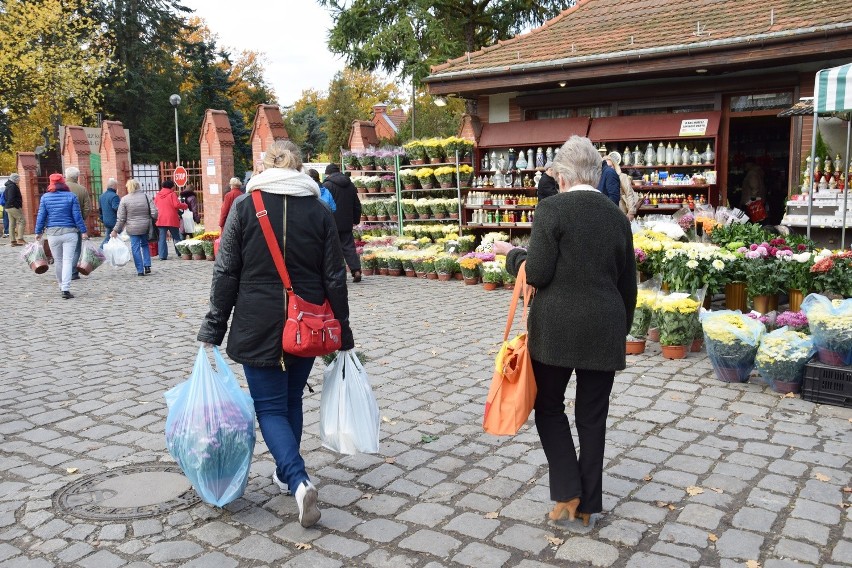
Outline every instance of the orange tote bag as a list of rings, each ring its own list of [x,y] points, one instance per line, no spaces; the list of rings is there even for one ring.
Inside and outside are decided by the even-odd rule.
[[[495,435],[514,435],[527,420],[533,408],[537,390],[530,356],[527,347],[527,333],[523,332],[510,341],[508,340],[520,296],[523,291],[524,305],[522,321],[526,325],[526,313],[534,290],[526,284],[525,263],[520,268],[509,309],[503,344],[495,360],[495,370],[486,400],[483,427],[487,433]]]

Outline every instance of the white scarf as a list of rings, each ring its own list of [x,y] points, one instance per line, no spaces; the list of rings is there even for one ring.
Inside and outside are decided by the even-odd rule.
[[[308,175],[291,169],[275,168],[269,168],[258,174],[251,176],[246,188],[247,193],[256,189],[273,194],[303,197],[310,196],[319,197],[319,185]]]

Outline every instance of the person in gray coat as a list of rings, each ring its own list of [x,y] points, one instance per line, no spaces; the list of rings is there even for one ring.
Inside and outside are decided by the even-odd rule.
[[[637,293],[635,260],[630,224],[617,205],[596,189],[601,174],[600,155],[588,139],[572,135],[558,153],[553,166],[561,193],[538,203],[528,250],[513,247],[505,242],[494,243],[495,254],[507,254],[506,269],[515,275],[525,261],[527,281],[537,289],[528,320],[528,346],[538,391],[535,402],[535,423],[548,461],[551,499],[557,502],[549,517],[553,520],[579,515],[587,526],[591,514],[602,511],[602,473],[609,399],[616,371],[626,367],[625,338],[631,326]],[[574,413],[581,451],[578,459],[564,405],[565,392],[572,373],[576,373],[577,383]]]
[[[117,222],[110,234],[112,238],[116,237],[125,227],[130,238],[133,257],[138,276],[144,276],[151,273],[151,260],[149,246],[149,229],[152,219],[156,220],[158,212],[152,200],[144,192],[139,191],[140,185],[136,179],[129,179],[126,185],[128,194],[121,198],[117,214]]]

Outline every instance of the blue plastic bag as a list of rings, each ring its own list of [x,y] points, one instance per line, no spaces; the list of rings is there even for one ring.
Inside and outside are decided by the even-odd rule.
[[[199,349],[190,378],[166,392],[165,397],[169,410],[165,428],[167,447],[204,502],[221,507],[240,497],[244,492],[247,483],[255,440],[255,415],[253,402],[250,396],[240,389],[235,377],[222,357],[218,347],[213,347],[217,370],[213,370],[202,345]]]

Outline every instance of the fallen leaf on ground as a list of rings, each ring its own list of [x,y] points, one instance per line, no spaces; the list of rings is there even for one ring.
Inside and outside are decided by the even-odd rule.
[[[713,533],[709,533],[708,536],[708,540],[712,541],[710,542],[714,542],[718,541],[718,536]]]
[[[847,493],[852,493],[852,487],[843,487],[842,492]]]
[[[366,493],[362,495],[361,499],[365,500],[369,500],[372,499],[373,495],[369,493]]]
[[[819,481],[824,482],[830,481],[830,477],[822,473],[818,472],[816,472],[814,477]]]
[[[711,487],[709,489],[717,493],[721,494],[724,492],[723,489],[719,488]]]
[[[761,568],[761,564],[757,561],[755,560],[748,560],[746,563],[746,567],[749,568]]]
[[[393,457],[389,457],[385,459],[385,463],[390,464],[394,464],[395,462],[395,458]]]
[[[791,392],[787,392],[783,397],[784,398],[794,398],[797,396],[793,393]]]
[[[564,540],[560,538],[551,536],[547,536],[546,538],[549,543],[553,545],[558,546],[564,543]]]
[[[77,472],[78,470],[78,468],[67,468],[66,471],[69,474],[73,474]]]
[[[691,496],[695,496],[696,495],[701,494],[705,491],[700,487],[694,486],[690,486],[686,488],[686,492]]]
[[[490,512],[488,513],[487,513],[483,516],[487,519],[497,519],[499,515],[498,514],[497,512]]]
[[[670,504],[666,502],[662,501],[657,501],[656,504],[656,506],[662,508],[666,508],[670,506]]]
[[[308,543],[301,543],[301,542],[295,544],[295,548],[298,550],[307,550],[312,549],[312,545]]]
[[[651,475],[647,475],[643,477],[644,482],[645,481],[651,481],[653,479]]]

